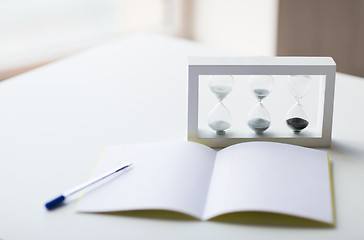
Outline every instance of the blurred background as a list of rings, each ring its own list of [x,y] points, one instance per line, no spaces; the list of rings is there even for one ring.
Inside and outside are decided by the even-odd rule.
[[[364,77],[364,1],[360,0],[216,0],[0,0],[0,81],[5,79],[117,37],[138,32],[155,32],[188,39],[242,56],[283,56],[287,55],[308,56],[331,56],[337,61],[337,71]]]

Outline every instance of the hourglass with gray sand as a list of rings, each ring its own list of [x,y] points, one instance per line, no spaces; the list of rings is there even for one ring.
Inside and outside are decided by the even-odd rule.
[[[250,81],[249,85],[255,97],[257,98],[258,102],[250,112],[248,116],[248,125],[255,133],[260,135],[270,127],[271,121],[269,113],[265,107],[262,102],[270,93],[274,84],[274,78],[270,75],[253,75],[250,77]]]

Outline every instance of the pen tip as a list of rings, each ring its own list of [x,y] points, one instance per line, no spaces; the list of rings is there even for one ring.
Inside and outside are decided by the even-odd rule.
[[[49,202],[46,203],[45,206],[47,209],[47,210],[51,210],[59,206],[64,202],[65,198],[66,197],[62,195],[54,199]]]

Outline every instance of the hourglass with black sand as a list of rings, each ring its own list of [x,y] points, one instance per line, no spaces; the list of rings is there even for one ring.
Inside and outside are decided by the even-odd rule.
[[[265,107],[262,102],[271,92],[274,84],[274,78],[270,75],[252,75],[249,84],[252,91],[255,97],[257,98],[258,102],[250,112],[248,116],[248,125],[255,133],[260,135],[270,127],[271,121],[269,113]]]
[[[295,133],[299,133],[309,125],[309,119],[307,114],[301,102],[302,98],[311,90],[312,79],[310,75],[291,75],[288,81],[288,85],[289,89],[296,100],[296,103],[288,110],[286,118],[286,122],[287,126],[291,128]]]

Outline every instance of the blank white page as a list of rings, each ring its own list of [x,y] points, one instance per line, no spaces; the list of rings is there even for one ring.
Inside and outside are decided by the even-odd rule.
[[[216,151],[208,147],[197,143],[182,141],[174,141],[172,142],[163,142],[116,146],[106,148],[96,169],[94,176],[101,174],[128,162],[134,163],[130,169],[108,181],[102,184],[101,186],[86,193],[80,201],[78,205],[77,211],[82,212],[101,212],[130,210],[153,209],[161,209],[182,212],[188,214],[197,218],[201,218],[205,204],[208,188],[215,159]]]
[[[292,215],[329,223],[333,223],[333,214],[328,156],[326,152],[318,150],[300,147],[286,144],[262,142],[250,142],[231,146],[218,152],[212,177],[204,219],[208,219],[224,213],[243,211],[264,211]]]

